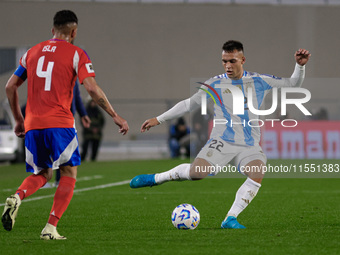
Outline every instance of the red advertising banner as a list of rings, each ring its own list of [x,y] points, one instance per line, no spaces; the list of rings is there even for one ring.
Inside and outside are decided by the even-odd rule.
[[[268,158],[275,159],[279,158],[288,159],[325,159],[323,158],[332,159],[340,159],[340,121],[298,121],[296,127],[285,127],[279,122],[265,122],[264,128],[262,130],[262,140],[261,145]]]

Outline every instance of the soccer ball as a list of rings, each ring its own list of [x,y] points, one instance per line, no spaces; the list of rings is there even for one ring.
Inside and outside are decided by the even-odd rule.
[[[195,229],[198,225],[200,221],[200,216],[199,212],[193,205],[189,204],[182,204],[178,206],[173,210],[171,219],[174,226],[178,229]]]

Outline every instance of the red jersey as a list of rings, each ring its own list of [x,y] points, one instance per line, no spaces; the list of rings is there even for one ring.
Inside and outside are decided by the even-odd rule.
[[[81,84],[86,77],[94,77],[95,75],[91,62],[85,51],[74,45],[63,40],[57,39],[52,39],[38,44],[27,51],[20,60],[20,65],[26,69],[28,90],[25,121],[25,132],[34,129],[59,128],[70,128],[74,127],[74,117],[70,110],[73,97],[73,89],[77,76]]]

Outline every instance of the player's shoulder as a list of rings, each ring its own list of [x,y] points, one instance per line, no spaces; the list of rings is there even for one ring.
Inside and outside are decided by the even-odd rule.
[[[90,60],[90,58],[86,51],[83,49],[77,46],[73,45],[74,46],[76,51],[77,51],[78,55],[82,55],[83,56],[89,60]]]
[[[273,79],[280,80],[283,78],[274,75],[268,74],[259,74],[259,77],[263,79]]]
[[[255,72],[253,72],[245,71],[244,77],[249,78],[256,78],[267,79],[272,78],[270,79],[275,79],[279,80],[283,78],[279,77],[269,74],[263,74]]]
[[[67,42],[63,43],[62,42],[63,47],[68,48],[66,49],[73,57],[75,53],[76,57],[77,56],[76,58],[83,59],[86,61],[90,61],[90,58],[86,51],[78,46],[72,44]]]
[[[224,77],[223,74],[221,75],[217,75],[208,79],[203,83],[198,82],[203,86],[208,86],[206,85],[213,87],[217,84],[219,84],[221,81],[222,80],[227,78],[228,80],[228,77]]]
[[[203,83],[206,84],[207,84],[213,87],[217,84],[221,83],[222,80],[226,80],[226,79],[228,80],[229,79],[227,75],[225,74],[219,74],[221,75],[216,75],[208,79]]]
[[[243,77],[251,78],[252,77],[258,77],[260,74],[256,72],[246,71],[244,71]]]
[[[80,54],[81,54],[85,52],[83,49],[77,46],[67,42],[66,43],[62,43],[63,46],[71,50],[72,51],[77,51],[79,55]]]

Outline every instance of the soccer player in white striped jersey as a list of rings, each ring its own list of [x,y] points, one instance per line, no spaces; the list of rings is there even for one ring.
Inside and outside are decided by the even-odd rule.
[[[218,98],[214,111],[214,118],[215,122],[222,120],[223,125],[215,125],[206,144],[198,154],[192,164],[182,164],[163,173],[138,175],[131,180],[130,187],[135,188],[158,185],[168,181],[185,180],[200,180],[211,174],[217,174],[218,166],[223,167],[229,163],[237,167],[239,171],[248,177],[237,191],[234,202],[221,224],[221,228],[236,229],[246,228],[237,221],[238,215],[243,211],[258,193],[264,175],[263,168],[266,164],[267,159],[260,146],[260,129],[258,123],[258,116],[249,111],[250,99],[254,109],[259,109],[266,94],[274,87],[301,87],[305,74],[305,66],[311,55],[308,50],[300,49],[295,52],[295,59],[296,63],[294,71],[290,78],[280,78],[269,75],[262,75],[245,71],[243,67],[245,59],[242,42],[231,40],[225,43],[222,48],[222,63],[225,73],[208,80],[202,86],[200,90],[190,98],[182,101],[169,110],[157,117],[146,120],[141,127],[141,132],[145,132],[151,128],[164,122],[181,116],[200,107],[202,95],[209,88]],[[234,99],[231,92],[235,92],[235,87],[245,99],[241,105],[233,105]],[[236,107],[244,107],[244,114],[233,114]],[[253,92],[251,98],[247,98],[246,90]],[[228,83],[230,89],[222,87]]]

